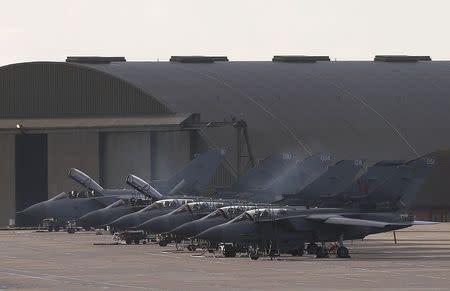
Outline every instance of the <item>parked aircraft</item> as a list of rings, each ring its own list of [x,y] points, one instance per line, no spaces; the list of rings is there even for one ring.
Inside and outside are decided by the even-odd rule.
[[[328,256],[325,242],[338,242],[337,257],[348,257],[348,250],[344,245],[344,240],[361,239],[370,234],[389,231],[403,228],[418,224],[428,224],[429,222],[416,221],[408,213],[416,194],[424,182],[426,177],[435,163],[435,158],[427,156],[409,162],[397,169],[396,174],[379,186],[374,188],[369,195],[376,195],[377,191],[388,194],[390,202],[396,201],[395,205],[390,204],[387,208],[371,210],[358,208],[303,208],[276,206],[247,211],[231,221],[211,228],[199,234],[197,238],[209,241],[213,244],[221,243],[234,243],[228,245],[228,254],[233,255],[234,248],[243,246],[248,247],[251,258],[257,258],[261,250],[265,250],[269,253],[284,251],[302,255],[305,243],[309,243],[307,250],[311,253],[316,252],[318,258]],[[318,247],[315,243],[319,241],[322,245]]]

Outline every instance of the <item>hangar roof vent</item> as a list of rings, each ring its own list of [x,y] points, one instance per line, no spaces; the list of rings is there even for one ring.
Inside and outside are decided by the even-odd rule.
[[[431,61],[431,57],[429,56],[417,56],[399,55],[376,55],[374,59],[374,61],[393,62],[410,62],[427,61]]]
[[[69,56],[66,58],[66,62],[77,63],[102,63],[121,62],[126,62],[126,61],[125,57],[110,57],[90,56]]]
[[[171,56],[170,61],[170,62],[191,63],[211,63],[219,61],[227,62],[228,60],[227,56]]]
[[[275,62],[289,62],[308,63],[320,61],[330,61],[330,60],[329,56],[315,56],[295,55],[275,55],[277,56],[273,56],[272,61]]]

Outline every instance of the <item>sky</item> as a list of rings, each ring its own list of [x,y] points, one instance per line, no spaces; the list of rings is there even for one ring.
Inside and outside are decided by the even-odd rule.
[[[80,0],[76,1],[52,0],[2,0],[0,14],[0,65],[30,61],[64,61],[67,55],[125,56],[127,60],[168,60],[171,55],[226,55],[231,60],[270,60],[274,54],[328,55],[334,60],[370,60],[377,54],[396,54],[429,55],[435,60],[450,59],[450,37],[448,37],[450,1],[384,0],[296,0],[229,0],[225,1],[207,0],[149,0],[145,1],[135,0]]]

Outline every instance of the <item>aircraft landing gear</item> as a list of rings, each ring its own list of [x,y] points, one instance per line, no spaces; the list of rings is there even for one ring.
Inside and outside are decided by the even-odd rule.
[[[317,254],[317,252],[318,248],[319,248],[317,244],[312,242],[313,243],[309,243],[306,249],[307,253],[310,254]]]
[[[343,245],[343,234],[339,235],[339,239],[338,242],[339,246],[336,251],[336,257],[341,258],[350,258],[349,253],[349,252],[348,248]]]
[[[224,245],[223,252],[224,256],[227,257],[236,257],[236,250],[233,245]]]
[[[159,242],[159,246],[164,247],[168,245],[168,241],[166,240],[160,240]]]
[[[328,258],[329,256],[328,250],[325,244],[326,243],[322,243],[322,245],[317,248],[316,257],[317,258]]]
[[[248,254],[250,258],[250,259],[254,260],[258,260],[260,256],[259,249],[256,245],[256,248],[255,246],[253,247],[249,247],[248,250]]]
[[[192,244],[191,244],[187,246],[187,249],[190,251],[196,251],[197,246]]]
[[[349,258],[350,256],[349,257],[349,252],[348,248],[347,248],[344,246],[340,246],[337,248],[336,255],[339,258]]]

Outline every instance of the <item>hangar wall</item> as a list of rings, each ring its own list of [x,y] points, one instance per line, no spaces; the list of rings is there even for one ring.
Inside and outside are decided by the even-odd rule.
[[[101,186],[108,188],[126,188],[125,180],[126,176],[131,173],[137,175],[147,181],[151,178],[151,132],[109,132],[100,134],[100,168]]]
[[[98,133],[79,130],[69,132],[49,133],[47,141],[48,143],[48,196],[50,198],[64,191],[78,190],[82,190],[82,187],[67,177],[68,172],[70,168],[78,168],[85,172],[93,178],[99,180],[99,154]]]
[[[14,159],[15,153],[15,134],[2,134],[0,137],[0,207],[0,226],[4,226],[9,225],[9,219],[14,219],[15,215],[15,163]]]

